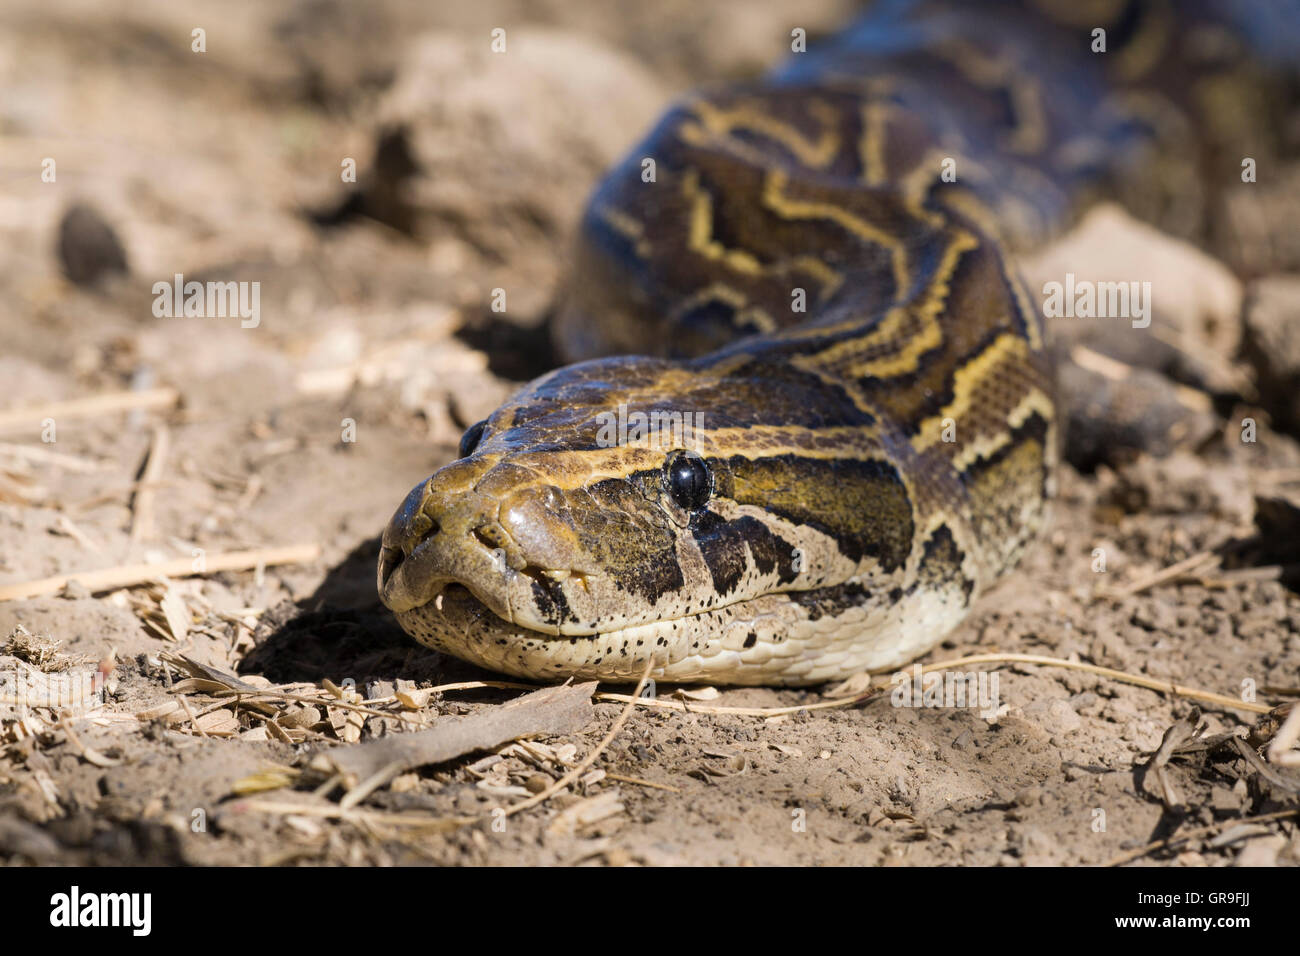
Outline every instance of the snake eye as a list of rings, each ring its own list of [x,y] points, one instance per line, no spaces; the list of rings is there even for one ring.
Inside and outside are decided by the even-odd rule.
[[[460,441],[458,457],[463,459],[472,454],[481,440],[487,421],[483,420],[470,426],[464,433]]]
[[[668,457],[664,467],[664,488],[676,504],[686,512],[696,512],[705,506],[712,492],[712,480],[708,467],[699,455],[686,451],[675,451]]]

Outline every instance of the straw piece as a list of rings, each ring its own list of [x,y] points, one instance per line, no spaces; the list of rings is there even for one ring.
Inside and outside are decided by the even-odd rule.
[[[154,564],[126,565],[86,572],[78,572],[0,586],[0,601],[23,599],[59,593],[70,581],[76,581],[93,593],[134,586],[167,577],[182,577],[230,571],[250,570],[262,566],[308,563],[319,557],[320,549],[316,544],[299,545],[220,553],[206,557],[203,570],[195,570],[193,559],[185,558]]]
[[[91,397],[60,402],[54,402],[0,411],[0,434],[26,430],[37,431],[45,419],[55,420],[97,416],[124,411],[173,408],[181,396],[176,389],[164,387],[145,390],[133,390],[105,393]]]

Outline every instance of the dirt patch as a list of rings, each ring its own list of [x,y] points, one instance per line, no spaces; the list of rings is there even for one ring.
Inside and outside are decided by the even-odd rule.
[[[499,679],[414,645],[375,600],[376,536],[406,490],[453,456],[460,432],[549,362],[541,332],[566,262],[567,234],[592,183],[673,96],[692,85],[746,74],[779,58],[792,28],[779,3],[654,6],[639,13],[503,0],[454,11],[403,4],[298,3],[268,13],[200,3],[182,19],[161,1],[103,13],[99,4],[17,0],[0,15],[0,139],[0,299],[6,408],[0,451],[0,586],[142,562],[198,561],[235,551],[312,543],[320,558],[91,593],[77,583],[0,606],[0,642],[21,628],[103,683],[93,704],[66,725],[48,708],[0,731],[0,860],[47,863],[545,863],[1096,864],[1181,831],[1294,807],[1296,771],[1263,774],[1242,753],[1209,746],[1175,755],[1157,792],[1141,768],[1195,703],[1093,673],[1022,663],[968,668],[998,677],[994,707],[893,706],[894,686],[849,708],[813,710],[828,690],[737,689],[663,708],[638,708],[575,787],[498,825],[495,813],[557,780],[592,752],[624,707],[601,698],[586,730],[408,771],[358,805],[367,818],[338,819],[338,791],[312,792],[297,775],[310,752],[500,705],[521,691],[483,686],[418,694],[438,685]],[[1261,238],[1272,274],[1248,283],[1161,245],[1161,268],[1218,284],[1163,318],[1190,338],[1206,301],[1220,322],[1254,316],[1220,363],[1198,364],[1148,393],[1172,402],[1166,425],[1197,424],[1159,460],[1139,455],[1083,473],[1065,469],[1051,534],[931,660],[1001,652],[1063,658],[1269,705],[1295,689],[1300,658],[1300,601],[1289,587],[1296,557],[1284,503],[1300,481],[1300,446],[1279,428],[1293,428],[1296,361],[1286,326],[1300,306],[1286,245]],[[1275,821],[1156,850],[1141,863],[1300,862],[1295,824]],[[189,279],[260,283],[258,324],[242,329],[240,318],[158,317],[153,284]],[[54,402],[163,388],[177,394],[161,408],[43,415]],[[181,657],[270,693],[264,710],[234,702],[175,663]],[[1255,713],[1202,702],[1201,740],[1251,729]],[[814,36],[842,21],[844,4],[825,0],[802,14]],[[493,61],[488,31],[503,24],[521,56]],[[1190,570],[1140,590],[1131,586],[1182,561]],[[191,29],[206,22],[208,53],[193,53]],[[494,288],[509,294],[505,316],[488,309]],[[1082,374],[1104,377],[1111,366],[1086,358]],[[794,708],[758,717],[718,708]],[[333,23],[368,39],[339,45]],[[290,809],[256,810],[271,797]]]

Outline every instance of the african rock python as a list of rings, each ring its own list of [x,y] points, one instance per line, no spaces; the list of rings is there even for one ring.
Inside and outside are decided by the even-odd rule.
[[[1055,233],[1096,194],[1115,194],[1174,231],[1195,232],[1204,214],[1203,147],[1191,144],[1183,112],[1191,16],[1166,4],[1023,2],[937,6],[890,3],[764,81],[694,95],[673,109],[597,190],[585,217],[569,292],[556,324],[560,346],[573,359],[605,355],[544,375],[464,436],[460,457],[412,490],[384,533],[379,572],[381,597],[418,641],[497,671],[533,678],[635,679],[653,656],[657,679],[739,684],[806,684],[900,665],[933,647],[964,618],[972,603],[1013,567],[1044,524],[1057,458],[1057,431],[1038,300],[1022,285],[1007,251]],[[1238,35],[1197,6],[1195,24],[1207,49]],[[1240,76],[1239,51],[1199,60],[1198,76]],[[1106,53],[1094,52],[1097,26],[1108,30]]]

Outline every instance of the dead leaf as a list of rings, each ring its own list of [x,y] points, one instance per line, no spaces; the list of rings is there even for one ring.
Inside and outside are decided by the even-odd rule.
[[[674,696],[688,700],[699,701],[705,701],[714,700],[721,696],[717,688],[712,686],[703,686],[696,688],[677,688],[674,693]]]
[[[824,696],[828,698],[839,698],[855,696],[864,693],[870,689],[872,685],[873,675],[866,671],[862,671],[853,675],[824,692]]]
[[[309,728],[322,721],[322,715],[320,710],[314,706],[305,704],[290,707],[282,714],[277,717],[275,722],[282,728]]]
[[[188,678],[174,684],[170,691],[176,694],[190,694],[194,693],[207,694],[221,693],[229,689],[226,685],[219,682],[201,678]]]
[[[427,705],[434,692],[434,688],[415,690],[397,690],[394,695],[405,710],[421,710]]]
[[[1198,726],[1201,716],[1200,708],[1194,708],[1188,716],[1167,729],[1158,748],[1144,767],[1141,779],[1142,788],[1151,795],[1157,797],[1168,810],[1177,810],[1184,806],[1182,799],[1165,769],[1169,761],[1179,749],[1195,739],[1205,729]],[[1154,786],[1147,786],[1148,775],[1154,779]]]
[[[148,722],[181,711],[181,707],[178,701],[174,700],[170,700],[135,714],[136,719],[142,722]]]
[[[301,777],[301,771],[293,767],[273,765],[236,781],[231,788],[231,793],[241,796],[284,788],[293,784]]]
[[[176,642],[182,642],[187,638],[190,619],[190,612],[183,597],[177,588],[169,582],[159,603],[172,638]]]
[[[239,721],[231,711],[224,709],[219,709],[196,717],[194,723],[197,727],[210,736],[236,736],[240,729]]]

